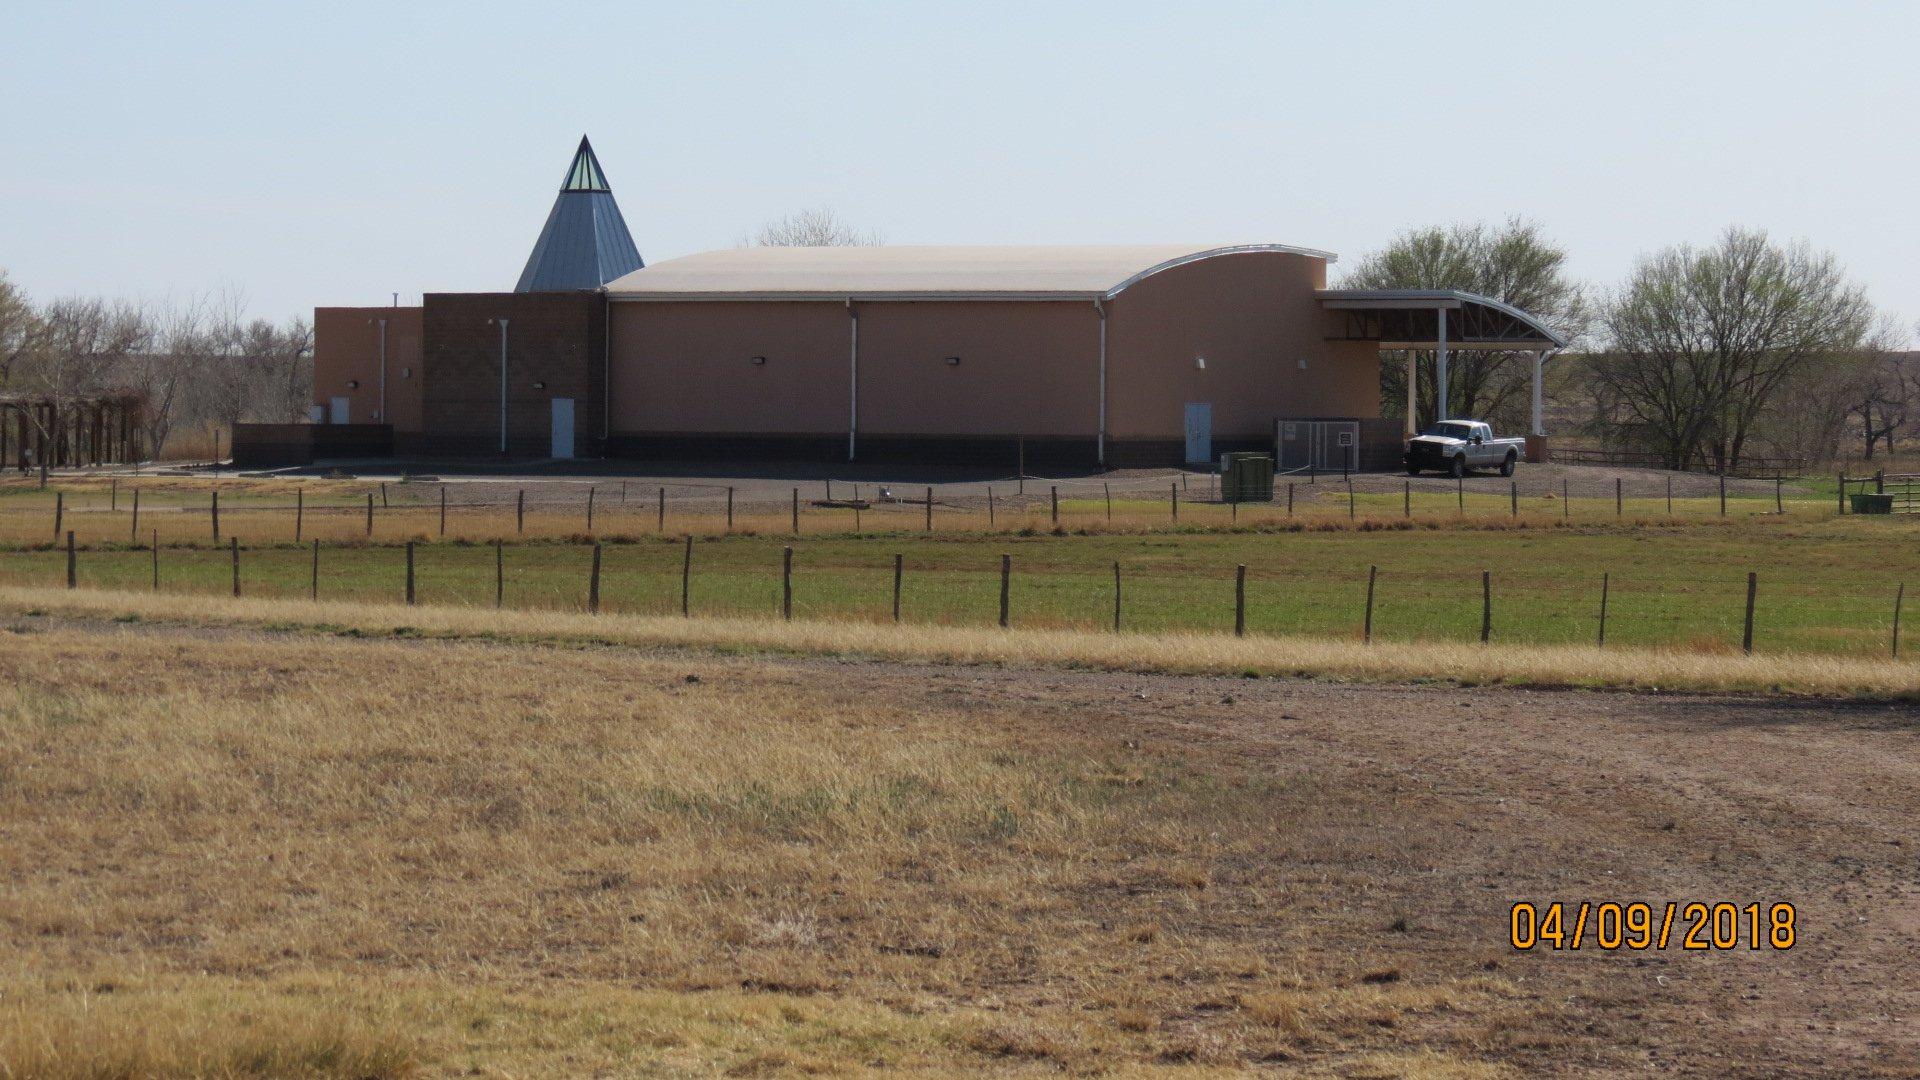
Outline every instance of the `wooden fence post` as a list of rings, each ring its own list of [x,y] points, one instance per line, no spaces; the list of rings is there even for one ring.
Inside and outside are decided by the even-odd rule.
[[[995,494],[993,489],[990,485],[987,492],[988,498],[989,525],[991,529],[995,522]]]
[[[1057,526],[1059,522],[1059,507],[1058,490],[1057,485],[1050,485],[1051,523]]]
[[[67,588],[71,590],[77,588],[77,562],[74,531],[67,531],[66,536],[66,570]]]
[[[1667,514],[1671,517],[1673,512],[1672,478],[1670,474],[1666,478],[1666,506]]]
[[[302,539],[304,520],[304,489],[296,489],[296,505],[295,540],[298,544]]]
[[[1170,513],[1172,522],[1177,523],[1178,519],[1178,493],[1179,487],[1176,482],[1175,484],[1170,484]]]
[[[1363,643],[1370,644],[1373,619],[1375,588],[1377,573],[1377,566],[1370,566],[1368,574],[1363,625]]]
[[[732,530],[734,521],[734,508],[735,488],[731,486],[727,487],[726,507],[726,531],[730,534]]]
[[[666,513],[666,489],[662,485],[658,490],[656,531],[663,533]]]
[[[117,478],[110,478],[110,511],[117,511]]]
[[[310,599],[317,600],[318,596],[319,567],[320,563],[320,542],[317,538],[312,541],[311,573],[310,586]]]
[[[800,528],[799,489],[796,487],[792,489],[791,510],[791,526],[790,530],[793,535],[799,535]]]
[[[1403,480],[1403,517],[1410,517],[1411,507],[1410,501],[1411,497],[1411,489],[1410,480]]]
[[[1234,632],[1236,637],[1245,637],[1245,585],[1246,567],[1243,563],[1236,567],[1235,592],[1235,611]]]
[[[1837,477],[1837,510],[1840,515],[1846,515],[1846,478],[1843,470]]]
[[[1610,587],[1610,576],[1609,572],[1603,572],[1602,593],[1600,602],[1597,646],[1604,648],[1606,640],[1606,628]]]
[[[1001,561],[999,604],[999,625],[1002,629],[1009,627],[1010,573],[1010,566],[1011,558],[1010,554],[1003,553]]]
[[[1623,479],[1616,476],[1616,517],[1623,516]]]
[[[1510,481],[1510,516],[1517,517],[1517,481]]]
[[[446,532],[447,510],[447,490],[444,484],[439,487],[439,535],[444,538]]]
[[[1457,513],[1463,515],[1464,513],[1464,481],[1463,477],[1456,477],[1456,489]]]
[[[238,598],[241,594],[240,559],[237,536],[229,537],[230,543],[232,574],[232,595]]]
[[[217,543],[220,539],[218,490],[211,492],[210,499],[210,519],[213,542]]]
[[[1570,519],[1570,507],[1571,503],[1570,494],[1570,486],[1567,479],[1563,476],[1562,485],[1562,498],[1563,520]]]
[[[1483,613],[1480,637],[1482,645],[1490,642],[1491,618],[1490,570],[1483,570]]]
[[[1719,513],[1723,518],[1726,514],[1726,480],[1724,472],[1719,475]]]
[[[1898,589],[1894,609],[1892,628],[1892,658],[1898,660],[1899,652],[1901,618],[1904,596],[1904,582],[1900,582]]]
[[[895,553],[893,561],[892,619],[897,624],[900,620],[902,587],[903,583],[903,554]]]
[[[1743,653],[1752,654],[1755,603],[1757,588],[1757,572],[1750,571],[1748,575],[1743,634]]]
[[[504,539],[495,539],[496,553],[496,611],[503,606],[504,596]]]
[[[160,584],[160,548],[157,528],[153,531],[152,544],[152,590],[158,592]]]
[[[1355,494],[1354,489],[1350,478],[1345,481],[1349,498],[1349,517],[1351,521],[1356,516]]]
[[[1109,524],[1113,519],[1112,501],[1110,483],[1103,482],[1103,488],[1106,510],[1106,518]]]
[[[602,544],[596,541],[593,545],[592,552],[588,598],[588,606],[590,614],[598,614],[600,609],[600,590],[602,559]]]
[[[1290,481],[1287,486],[1287,516],[1292,516],[1294,509],[1295,483]]]
[[[370,538],[373,532],[374,512],[373,496],[371,492],[366,494],[365,516],[365,532]]]
[[[379,483],[380,499],[380,504],[382,509],[389,508],[387,485],[385,481]]]
[[[1122,596],[1120,563],[1116,560],[1113,565],[1114,592],[1113,615],[1113,632],[1117,633],[1121,632],[1122,618]]]
[[[140,490],[136,487],[133,491],[132,522],[130,528],[130,543],[137,541],[139,512]]]
[[[56,491],[56,499],[53,526],[53,534],[56,539],[61,535],[64,515],[64,501],[62,492]]]
[[[620,505],[625,506],[627,502],[627,481],[623,480],[620,482],[619,497]]]
[[[516,534],[524,534],[524,489],[518,489],[516,496]]]
[[[792,576],[793,550],[792,545],[783,547],[782,574],[782,616],[785,621],[792,621]]]
[[[691,558],[693,551],[693,537],[689,534],[685,537],[683,557],[682,592],[682,617],[690,617],[690,590]]]
[[[931,533],[933,526],[933,492],[930,486],[926,488],[925,511],[925,530]]]
[[[410,540],[405,543],[405,603],[410,606],[415,603],[415,542]]]
[[[1783,484],[1784,480],[1783,476],[1776,476],[1776,514],[1784,514],[1783,495]]]
[[[593,531],[595,501],[595,488],[590,485],[586,508],[586,532],[590,535]]]

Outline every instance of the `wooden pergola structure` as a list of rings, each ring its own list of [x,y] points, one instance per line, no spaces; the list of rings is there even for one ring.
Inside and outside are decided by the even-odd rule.
[[[0,393],[0,469],[11,463],[23,473],[42,464],[53,467],[132,463],[140,459],[142,421],[147,402],[144,394],[123,391],[84,395]]]

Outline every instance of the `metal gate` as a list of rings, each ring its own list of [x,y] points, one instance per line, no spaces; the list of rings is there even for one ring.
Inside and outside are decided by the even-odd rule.
[[[1359,423],[1355,421],[1333,420],[1278,420],[1276,424],[1275,442],[1277,471],[1359,471]]]

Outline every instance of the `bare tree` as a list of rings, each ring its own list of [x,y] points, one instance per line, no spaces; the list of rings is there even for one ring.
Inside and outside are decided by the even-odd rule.
[[[1858,433],[1863,441],[1863,456],[1870,461],[1881,446],[1889,453],[1894,452],[1896,439],[1907,431],[1920,411],[1920,353],[1904,351],[1883,339],[1870,349],[1857,377],[1849,381],[1848,416],[1858,421]]]
[[[1486,296],[1525,310],[1572,338],[1584,332],[1589,317],[1582,288],[1565,274],[1566,251],[1548,240],[1536,223],[1513,217],[1497,228],[1479,224],[1417,229],[1402,233],[1385,249],[1363,258],[1343,280],[1343,287],[1378,289],[1452,289]],[[1513,422],[1523,416],[1531,389],[1531,366],[1516,362],[1516,352],[1472,352],[1454,353],[1448,379],[1451,415],[1487,417]],[[1383,410],[1395,415],[1407,399],[1404,362],[1383,356],[1381,368]],[[1420,383],[1416,397],[1424,413],[1437,394],[1430,365],[1418,365]]]
[[[1703,455],[1722,467],[1736,466],[1757,423],[1777,405],[1781,389],[1799,377],[1859,349],[1873,315],[1861,289],[1847,280],[1834,258],[1800,244],[1774,245],[1764,232],[1732,228],[1711,248],[1673,247],[1643,260],[1606,311],[1605,322],[1613,347],[1592,366],[1595,378],[1672,468],[1682,468]]]
[[[884,243],[882,235],[876,231],[863,231],[844,221],[832,208],[824,206],[800,210],[764,224],[744,242],[743,246],[796,247],[874,246]]]
[[[0,271],[0,389],[10,385],[16,368],[24,358],[38,354],[45,346],[46,326],[23,291],[10,281],[4,271]]]

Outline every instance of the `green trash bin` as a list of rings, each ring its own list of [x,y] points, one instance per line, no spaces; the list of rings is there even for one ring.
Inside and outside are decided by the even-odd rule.
[[[1894,495],[1874,493],[1855,493],[1850,495],[1851,512],[1855,514],[1891,514]]]
[[[1226,453],[1221,457],[1221,491],[1223,500],[1228,502],[1273,501],[1274,459],[1263,453]]]

